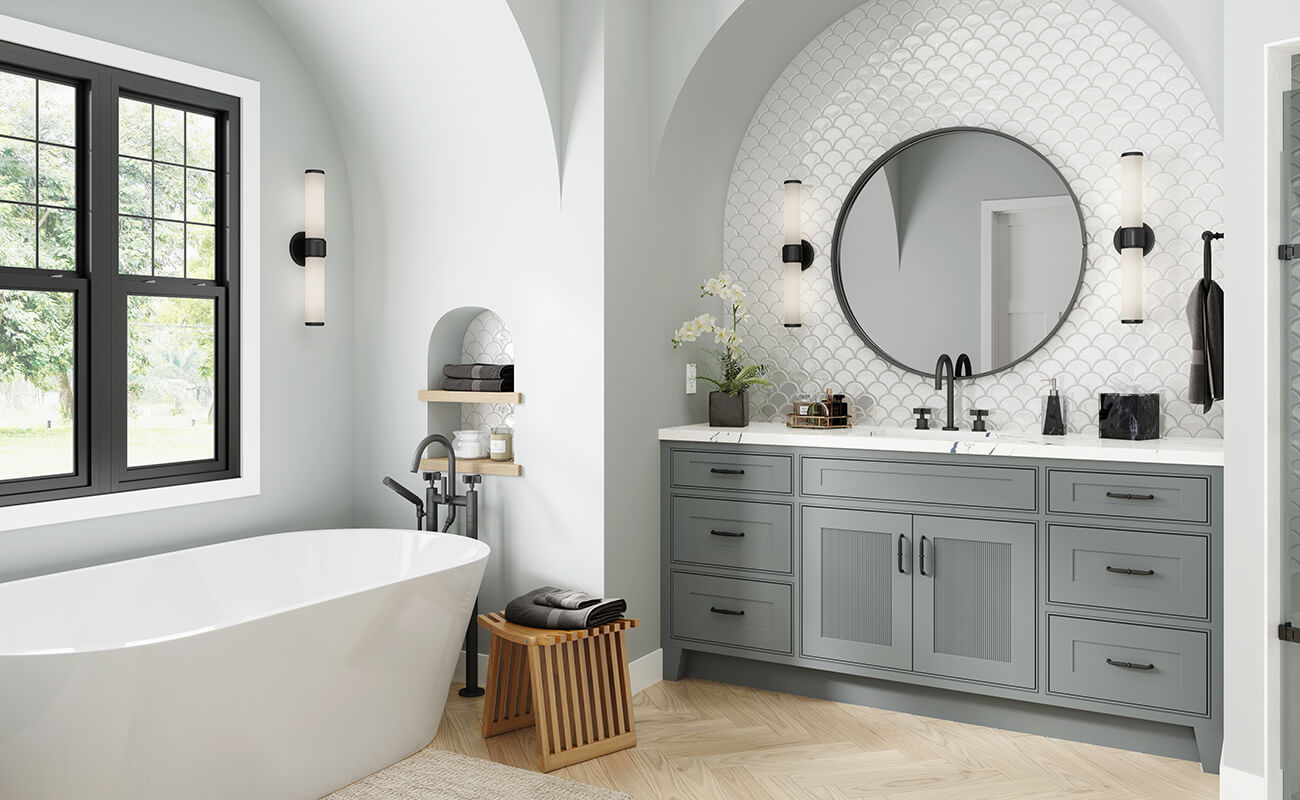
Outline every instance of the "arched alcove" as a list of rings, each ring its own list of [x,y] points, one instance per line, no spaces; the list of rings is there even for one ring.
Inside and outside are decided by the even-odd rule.
[[[436,389],[442,385],[444,366],[448,364],[482,363],[487,364],[514,364],[513,337],[504,319],[494,311],[480,306],[465,306],[447,312],[436,323],[429,339],[427,363],[427,388]],[[497,427],[514,428],[515,406],[499,403],[428,403],[428,433],[440,432],[450,436],[453,431],[462,429],[487,430]]]

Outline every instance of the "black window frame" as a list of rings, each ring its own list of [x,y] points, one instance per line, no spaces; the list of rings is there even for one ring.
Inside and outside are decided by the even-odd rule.
[[[0,480],[0,507],[240,477],[241,185],[240,98],[0,40],[0,70],[76,86],[77,103],[76,271],[0,267],[0,289],[72,292],[75,305],[74,433],[76,473]],[[121,96],[215,117],[215,273],[212,279],[118,274],[118,106]],[[128,406],[127,297],[139,295],[210,299],[215,303],[215,372],[214,457],[209,459],[127,467]]]

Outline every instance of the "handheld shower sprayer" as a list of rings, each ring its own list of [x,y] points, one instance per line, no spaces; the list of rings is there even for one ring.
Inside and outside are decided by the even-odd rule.
[[[424,529],[425,509],[424,502],[414,493],[390,477],[385,477],[381,483],[415,506],[416,512],[416,526],[417,530]]]

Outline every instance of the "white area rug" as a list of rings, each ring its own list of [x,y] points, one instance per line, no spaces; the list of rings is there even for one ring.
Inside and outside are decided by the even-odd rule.
[[[406,759],[330,795],[323,800],[508,800],[631,800],[627,794],[444,751],[425,749]]]

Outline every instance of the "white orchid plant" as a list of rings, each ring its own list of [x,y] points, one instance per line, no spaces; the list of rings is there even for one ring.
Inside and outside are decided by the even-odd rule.
[[[725,272],[701,285],[701,297],[717,297],[731,316],[731,326],[719,326],[717,316],[705,313],[685,322],[676,331],[671,341],[675,350],[686,343],[698,341],[701,337],[712,335],[720,348],[714,349],[706,348],[707,352],[718,361],[720,373],[719,379],[701,375],[700,378],[716,386],[718,390],[734,397],[757,385],[772,385],[763,376],[768,372],[769,366],[754,364],[745,365],[745,355],[741,345],[743,340],[738,333],[739,322],[747,317],[745,305],[746,291]]]

